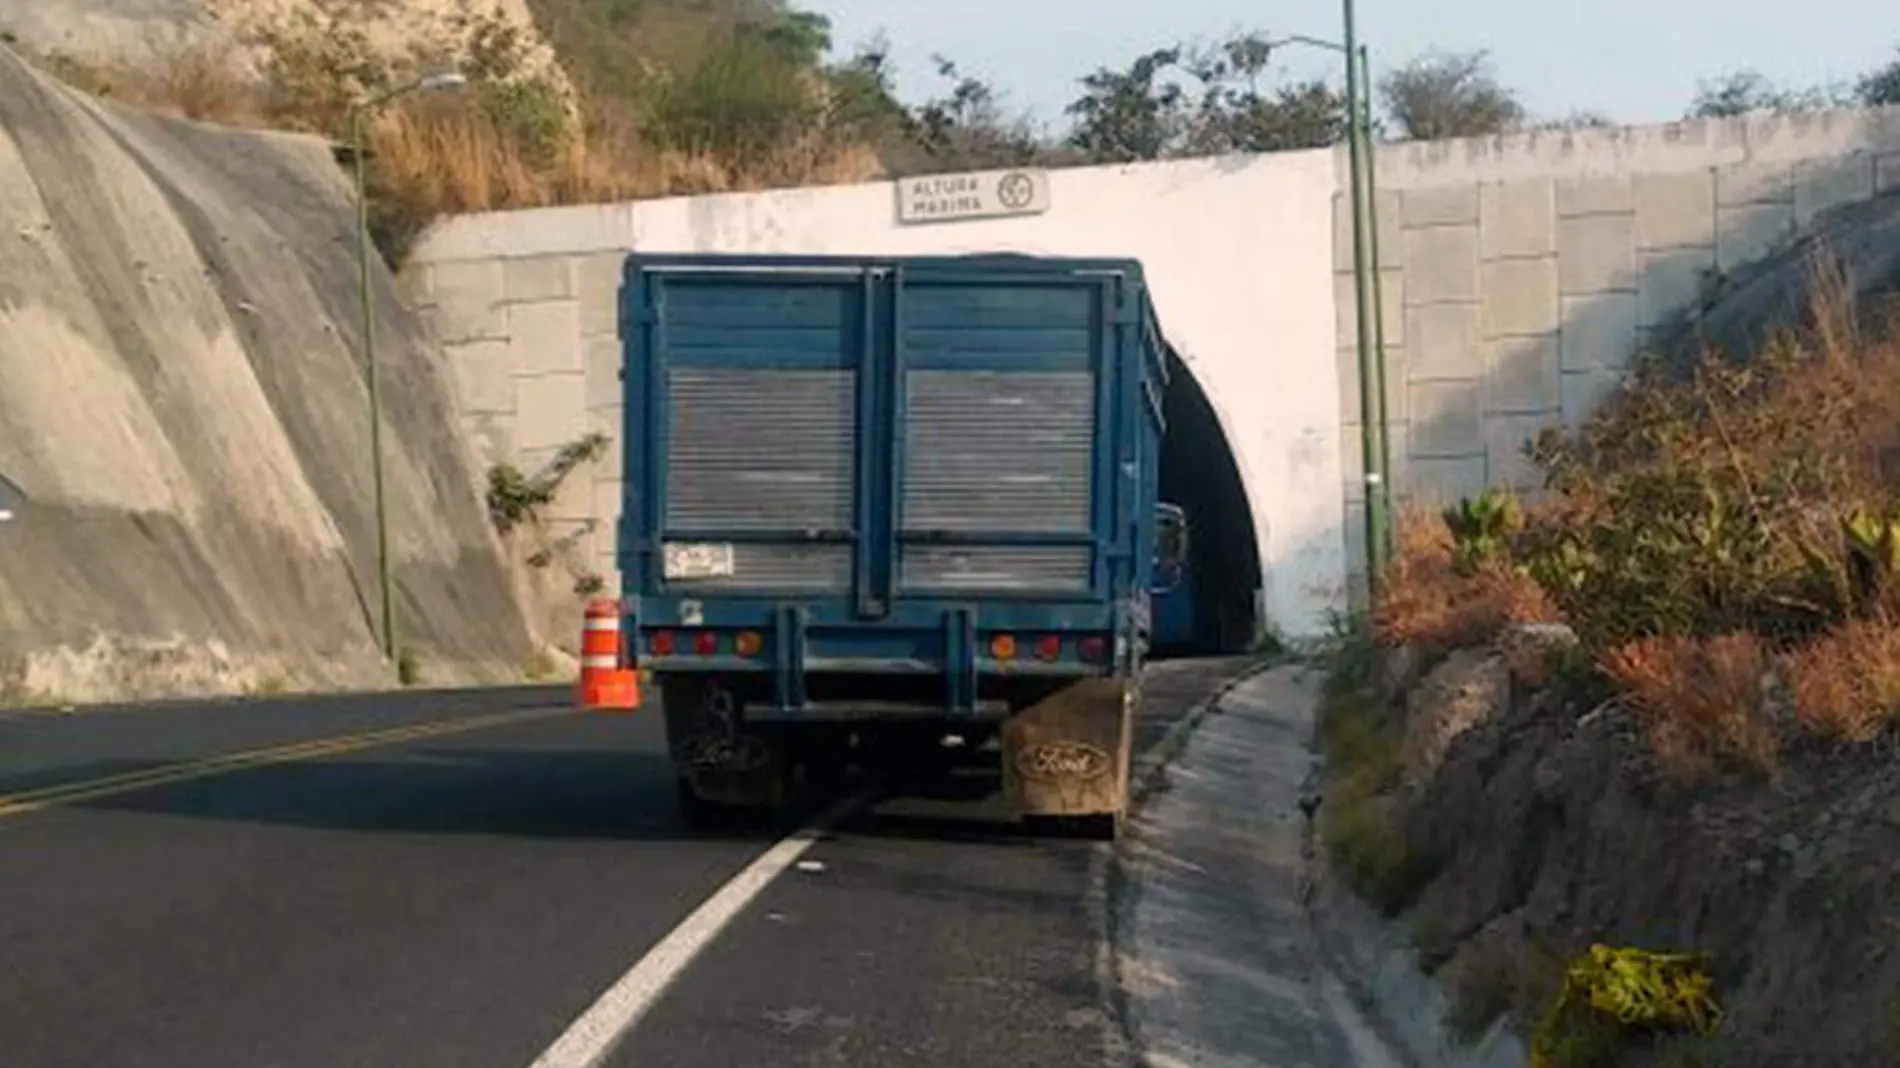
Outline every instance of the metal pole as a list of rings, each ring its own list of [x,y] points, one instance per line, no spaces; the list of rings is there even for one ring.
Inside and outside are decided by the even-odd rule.
[[[1364,187],[1370,221],[1369,238],[1371,269],[1374,349],[1377,386],[1380,470],[1382,477],[1378,488],[1382,508],[1388,521],[1384,533],[1386,540],[1381,548],[1387,560],[1392,552],[1391,536],[1392,496],[1389,399],[1387,376],[1388,363],[1384,327],[1384,308],[1382,290],[1383,264],[1379,242],[1376,149],[1372,142],[1372,84],[1367,46],[1359,45],[1359,54],[1363,136]]]
[[[1376,595],[1385,560],[1386,520],[1382,486],[1384,479],[1380,453],[1379,392],[1376,371],[1371,365],[1372,311],[1369,305],[1370,287],[1367,275],[1369,247],[1363,167],[1366,146],[1363,142],[1361,92],[1353,0],[1343,0],[1344,42],[1348,105],[1348,137],[1352,206],[1356,316],[1365,496],[1365,545],[1368,595]]]
[[[357,243],[362,342],[367,375],[376,534],[383,652],[392,665],[396,660],[396,641],[382,441],[382,415],[380,407],[380,374],[372,296],[369,212],[366,191],[366,160],[364,109],[359,107],[351,111],[355,189],[357,204]]]

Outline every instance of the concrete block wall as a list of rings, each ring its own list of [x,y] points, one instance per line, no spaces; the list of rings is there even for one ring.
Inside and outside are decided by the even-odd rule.
[[[620,501],[621,351],[617,328],[617,295],[623,252],[584,250],[576,252],[534,250],[475,258],[416,262],[408,272],[409,289],[440,345],[455,384],[460,418],[482,472],[506,461],[531,476],[544,469],[564,447],[592,432],[606,433],[612,445],[600,459],[576,469],[562,485],[546,515],[556,538],[573,538],[594,571],[614,589],[613,524]]]
[[[1302,634],[1356,587],[1362,589],[1363,475],[1346,156],[1343,150],[1073,170],[1055,175],[1052,207],[1045,216],[904,228],[891,218],[889,185],[865,185],[505,213],[446,220],[415,253],[409,279],[449,357],[466,425],[483,466],[505,459],[530,472],[589,429],[620,436],[614,291],[626,251],[919,253],[1003,250],[1050,254],[1137,255],[1146,263],[1166,331],[1209,393],[1246,479],[1275,624]],[[1520,447],[1544,426],[1576,425],[1617,382],[1650,329],[1699,295],[1710,276],[1759,258],[1834,204],[1900,192],[1900,108],[1385,146],[1379,149],[1377,217],[1393,476],[1401,497],[1455,498],[1494,483],[1528,485],[1535,476]],[[618,451],[571,478],[551,518],[584,540],[597,572],[613,584],[612,543],[620,496]]]
[[[1386,350],[1388,445],[1395,498],[1437,504],[1499,485],[1534,491],[1539,479],[1522,448],[1545,427],[1576,427],[1620,381],[1653,329],[1698,300],[1722,275],[1785,246],[1828,207],[1900,192],[1900,111],[1837,113],[1817,118],[1756,117],[1623,131],[1526,137],[1380,149],[1376,210]],[[1334,203],[1335,271],[1350,586],[1361,592],[1365,496],[1350,203],[1343,175]]]

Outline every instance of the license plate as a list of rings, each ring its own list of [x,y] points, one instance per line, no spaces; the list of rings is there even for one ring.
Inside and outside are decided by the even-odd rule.
[[[735,572],[733,545],[712,543],[685,544],[669,543],[664,546],[664,573],[667,580],[690,580],[731,577]]]

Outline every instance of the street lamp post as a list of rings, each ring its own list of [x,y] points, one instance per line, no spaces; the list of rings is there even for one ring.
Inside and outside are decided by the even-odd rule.
[[[1386,404],[1385,355],[1376,225],[1373,215],[1374,161],[1370,138],[1371,122],[1369,57],[1367,48],[1357,42],[1353,0],[1344,0],[1345,43],[1294,34],[1267,42],[1270,46],[1298,43],[1339,53],[1345,58],[1347,89],[1347,134],[1349,161],[1357,354],[1360,385],[1360,414],[1365,495],[1365,559],[1369,592],[1374,591],[1390,551],[1389,447]]]
[[[1379,417],[1384,398],[1380,387],[1383,359],[1374,367],[1375,320],[1381,311],[1373,305],[1369,270],[1377,270],[1371,263],[1374,221],[1367,217],[1371,207],[1366,187],[1366,172],[1371,165],[1367,123],[1369,111],[1364,104],[1366,88],[1361,81],[1361,53],[1356,31],[1355,0],[1343,0],[1343,26],[1349,121],[1349,160],[1351,171],[1352,220],[1364,478],[1366,555],[1368,594],[1374,594],[1387,556],[1387,525],[1383,420]]]
[[[458,72],[443,72],[422,77],[357,103],[349,111],[356,206],[356,234],[361,341],[367,379],[382,638],[383,652],[392,665],[397,657],[382,438],[379,359],[377,354],[371,266],[371,244],[366,179],[366,137],[368,120],[382,107],[402,95],[419,90],[450,90],[466,85],[466,78]]]
[[[1380,248],[1377,203],[1376,161],[1371,139],[1372,123],[1371,86],[1368,49],[1362,43],[1358,48],[1361,95],[1360,126],[1363,146],[1363,184],[1368,222],[1369,265],[1373,332],[1373,366],[1376,383],[1379,470],[1381,477],[1376,490],[1385,519],[1381,533],[1381,551],[1387,559],[1391,551],[1391,503],[1392,497],[1386,348],[1383,315],[1385,307],[1382,294],[1383,264]]]

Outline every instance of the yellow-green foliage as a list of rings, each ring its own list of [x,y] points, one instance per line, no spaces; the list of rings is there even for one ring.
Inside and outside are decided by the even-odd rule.
[[[1530,1068],[1597,1068],[1608,1064],[1632,1039],[1685,1033],[1705,1037],[1713,1033],[1722,1019],[1705,955],[1657,953],[1634,948],[1615,948],[1595,944],[1568,967],[1561,993],[1545,1015],[1533,1038]]]
[[[1330,690],[1321,712],[1320,741],[1331,768],[1323,810],[1322,837],[1329,856],[1347,882],[1360,895],[1390,915],[1411,902],[1420,885],[1420,872],[1395,824],[1392,791],[1400,782],[1402,767],[1397,741],[1379,706],[1362,687],[1335,684]]]

